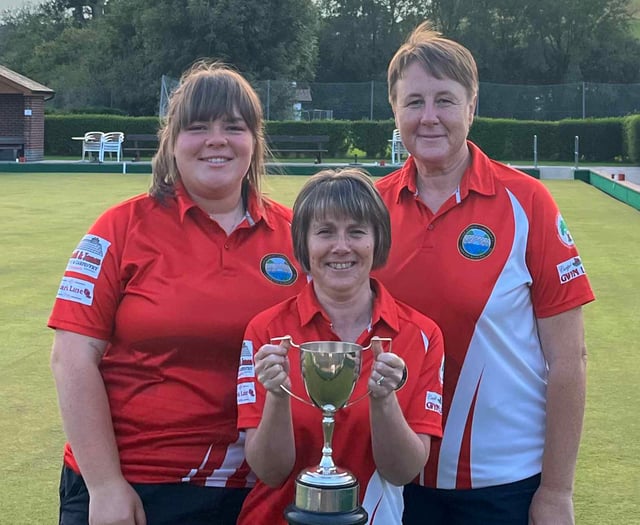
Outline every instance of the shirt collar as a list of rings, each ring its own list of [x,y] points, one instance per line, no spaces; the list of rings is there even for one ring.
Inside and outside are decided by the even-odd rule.
[[[250,190],[248,200],[248,207],[246,216],[250,227],[255,226],[262,218],[270,229],[274,230],[273,220],[270,215],[265,213],[264,207],[259,205],[255,191]],[[184,186],[180,179],[175,184],[175,198],[178,208],[179,215],[181,222],[184,222],[186,214],[193,210],[199,210],[200,209],[190,196]],[[270,201],[263,199],[268,207]],[[200,210],[203,214],[205,212]]]
[[[470,141],[467,142],[471,157],[471,162],[465,171],[459,186],[459,193],[461,198],[465,198],[471,190],[483,195],[494,195],[496,191],[495,186],[494,169],[493,162],[480,148]],[[416,179],[417,175],[417,170],[413,155],[409,157],[400,170],[399,183],[396,188],[395,201],[399,202],[404,191],[408,192],[412,195],[415,195],[417,191]]]
[[[395,300],[381,283],[376,279],[370,278],[371,285],[375,293],[374,300],[371,326],[374,333],[379,323],[384,323],[396,334],[399,330],[399,323],[397,310]],[[312,280],[310,280],[302,291],[298,294],[296,302],[300,320],[301,326],[305,326],[313,322],[316,316],[321,316],[329,325],[331,321],[318,301],[315,294]]]

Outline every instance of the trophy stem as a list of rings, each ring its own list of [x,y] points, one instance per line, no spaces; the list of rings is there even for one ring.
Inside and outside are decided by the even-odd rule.
[[[336,472],[336,467],[332,457],[332,442],[335,420],[334,415],[334,411],[324,410],[322,423],[323,431],[324,443],[322,451],[322,457],[319,466],[323,475],[328,475]]]

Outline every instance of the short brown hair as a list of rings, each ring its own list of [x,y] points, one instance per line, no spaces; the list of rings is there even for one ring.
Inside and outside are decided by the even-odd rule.
[[[312,220],[323,219],[332,213],[339,217],[347,217],[373,226],[375,243],[372,269],[380,268],[386,263],[391,245],[391,229],[388,209],[367,174],[359,169],[348,168],[337,171],[324,169],[308,179],[300,191],[293,206],[292,234],[294,254],[305,271],[310,271],[307,238]]]
[[[434,30],[429,22],[425,21],[415,28],[404,43],[397,51],[391,60],[388,67],[388,92],[390,105],[395,108],[396,94],[396,84],[410,64],[417,62],[431,75],[439,79],[448,78],[456,81],[465,87],[470,100],[477,94],[479,85],[477,65],[470,51],[459,43],[444,37],[438,32]]]
[[[175,184],[180,175],[174,157],[174,148],[179,132],[196,121],[209,121],[231,116],[238,112],[253,134],[254,140],[254,149],[245,184],[254,190],[260,201],[262,196],[261,185],[265,170],[265,147],[263,112],[259,97],[246,79],[239,73],[223,63],[198,61],[182,75],[179,86],[171,95],[167,114],[162,127],[159,132],[159,148],[152,162],[152,179],[150,194],[160,199],[173,193]]]

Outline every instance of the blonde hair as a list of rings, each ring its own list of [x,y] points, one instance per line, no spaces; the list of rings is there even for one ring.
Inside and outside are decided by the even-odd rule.
[[[265,171],[265,146],[263,112],[259,97],[246,79],[239,73],[223,63],[217,62],[198,61],[182,75],[179,86],[170,97],[168,111],[158,135],[159,139],[159,148],[152,161],[152,181],[149,193],[160,200],[169,195],[173,195],[175,184],[180,177],[174,155],[174,148],[179,133],[195,121],[210,121],[239,114],[246,123],[254,136],[254,149],[249,168],[244,181],[243,198],[251,188],[262,203],[262,181]]]
[[[470,51],[459,43],[444,37],[438,32],[433,29],[430,22],[424,21],[413,30],[404,43],[397,51],[391,60],[388,67],[388,95],[391,106],[395,108],[396,96],[396,84],[410,64],[417,62],[431,75],[439,79],[448,78],[456,81],[465,87],[470,101],[477,94],[479,85],[477,65]]]

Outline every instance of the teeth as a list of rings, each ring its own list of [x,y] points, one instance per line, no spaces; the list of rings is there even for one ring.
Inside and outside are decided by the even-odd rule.
[[[335,269],[347,269],[351,267],[352,265],[352,263],[348,262],[344,263],[330,263],[330,266]]]
[[[225,158],[211,158],[207,159],[207,162],[211,163],[218,164],[226,162],[227,159]]]

